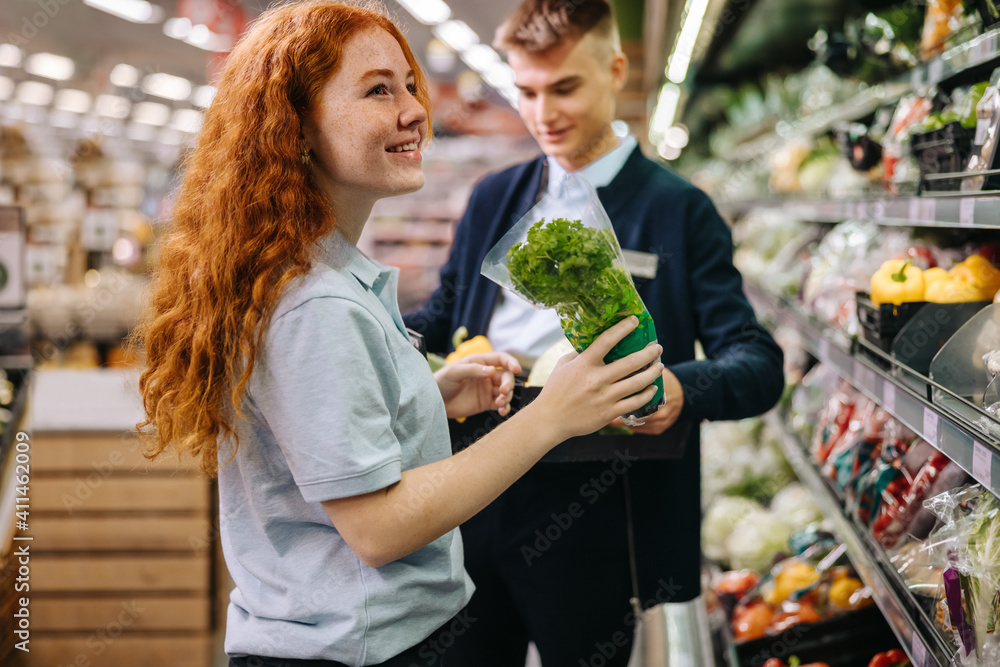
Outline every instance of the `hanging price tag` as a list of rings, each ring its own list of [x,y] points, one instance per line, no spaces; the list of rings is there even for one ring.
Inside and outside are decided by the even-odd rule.
[[[896,408],[896,386],[891,382],[885,379],[883,386],[883,406],[889,413],[894,413]]]
[[[992,482],[991,478],[992,468],[992,455],[991,451],[978,441],[974,441],[973,446],[973,460],[972,473],[974,478],[988,488],[992,488]]]
[[[912,640],[910,656],[914,664],[914,667],[927,667],[928,663],[928,659],[927,650],[922,641],[916,634],[914,634]]]
[[[963,226],[970,226],[974,225],[974,213],[976,199],[969,197],[967,197],[960,200],[959,224]]]
[[[923,436],[928,442],[936,447],[938,443],[938,414],[928,407],[925,407],[923,417]]]
[[[919,220],[926,222],[934,222],[936,219],[936,210],[937,200],[930,198],[920,198],[920,203]]]

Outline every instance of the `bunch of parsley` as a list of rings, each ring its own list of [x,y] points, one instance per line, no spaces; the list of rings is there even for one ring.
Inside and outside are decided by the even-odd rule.
[[[525,241],[510,248],[507,255],[507,267],[518,291],[540,305],[557,309],[565,335],[579,352],[585,349],[606,329],[630,315],[643,316],[645,309],[628,274],[617,262],[617,241],[612,232],[586,227],[581,221],[556,218],[547,223],[544,219],[535,223],[529,230]]]

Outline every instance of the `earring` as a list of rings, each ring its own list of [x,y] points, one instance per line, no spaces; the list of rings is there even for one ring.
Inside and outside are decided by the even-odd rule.
[[[301,157],[302,164],[307,166],[311,164],[311,152],[307,149],[302,152]]]

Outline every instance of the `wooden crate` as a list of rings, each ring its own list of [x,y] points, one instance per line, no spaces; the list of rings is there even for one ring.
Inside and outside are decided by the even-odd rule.
[[[29,655],[14,651],[15,665],[26,667],[85,666],[96,667],[212,667],[215,537],[213,526],[214,485],[193,466],[169,457],[151,463],[142,456],[142,445],[136,437],[100,434],[71,435],[34,433],[32,438],[30,499],[31,589],[32,632]]]

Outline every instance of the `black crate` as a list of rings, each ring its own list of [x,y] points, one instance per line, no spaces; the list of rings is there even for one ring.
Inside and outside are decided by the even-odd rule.
[[[960,178],[948,179],[927,179],[928,175],[947,174],[963,172],[972,154],[976,132],[975,128],[964,128],[959,122],[952,122],[937,130],[912,136],[913,154],[918,163],[924,190],[939,191],[960,190]]]
[[[857,314],[864,338],[888,353],[894,339],[908,321],[924,306],[926,302],[910,302],[897,305],[886,302],[876,307],[867,292],[856,292]]]

